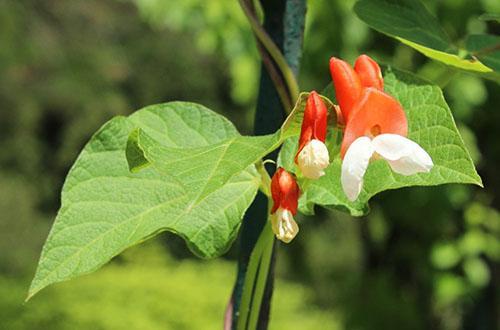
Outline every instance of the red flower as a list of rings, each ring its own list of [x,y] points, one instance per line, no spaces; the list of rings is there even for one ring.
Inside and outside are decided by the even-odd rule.
[[[398,101],[383,91],[383,80],[380,68],[376,62],[366,55],[360,55],[356,61],[354,69],[346,62],[333,57],[330,60],[330,69],[338,102],[346,125],[341,150],[342,159],[351,144],[360,136],[373,136],[386,133],[396,134],[407,137],[407,121],[405,113]]]
[[[312,91],[308,97],[302,123],[299,145],[295,158],[295,162],[298,166],[305,177],[313,179],[316,179],[325,174],[323,170],[329,165],[329,155],[325,143],[327,128],[327,117],[328,113],[327,108],[323,101],[317,92]]]
[[[347,63],[337,58],[330,58],[330,68],[336,94],[345,126],[344,136],[341,147],[341,155],[343,159],[341,175],[342,186],[348,198],[352,201],[356,200],[360,193],[363,185],[363,178],[371,159],[376,158],[382,158],[386,160],[394,172],[404,175],[410,175],[423,172],[429,172],[433,166],[432,158],[418,144],[406,138],[408,131],[406,114],[398,101],[383,91],[384,84],[380,68],[377,63],[365,55],[360,55],[356,61],[354,69]]]
[[[271,211],[272,217],[272,227],[276,237],[284,242],[288,243],[295,237],[298,232],[298,226],[292,217],[297,213],[298,201],[300,191],[294,176],[281,167],[278,168],[271,181],[271,193],[274,204]]]

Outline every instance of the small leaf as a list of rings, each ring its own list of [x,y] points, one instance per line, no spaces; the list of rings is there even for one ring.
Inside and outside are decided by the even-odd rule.
[[[199,162],[183,162],[181,167],[173,167],[174,173],[157,171],[154,166],[144,167],[148,163],[142,160],[142,149],[129,144],[127,150],[130,164],[125,157],[128,137],[147,136],[155,141],[155,147],[166,149],[189,150],[217,145],[240,136],[232,124],[223,117],[199,105],[182,102],[174,102],[148,107],[138,111],[128,118],[118,117],[111,120],[96,133],[82,151],[67,177],[62,193],[62,205],[43,249],[38,268],[29,291],[29,298],[48,285],[94,271],[125,249],[165,230],[173,231],[183,237],[194,252],[203,257],[213,257],[225,252],[235,237],[243,215],[255,196],[260,183],[260,177],[253,166],[240,165],[237,171],[220,181],[218,177],[206,175],[208,166],[210,172],[216,165]],[[129,171],[129,164],[133,169],[144,168],[134,174]],[[185,176],[180,175],[179,171],[184,171]]]
[[[456,127],[449,108],[444,99],[440,89],[409,74],[389,68],[385,70],[385,90],[401,103],[407,115],[409,124],[409,138],[424,148],[431,156],[435,164],[430,173],[405,176],[394,173],[385,161],[381,160],[373,161],[369,166],[365,177],[363,189],[357,201],[351,203],[343,192],[340,181],[341,163],[338,146],[340,142],[339,135],[332,131],[327,139],[332,162],[326,170],[326,175],[317,180],[302,180],[301,188],[303,192],[299,201],[299,209],[306,214],[312,213],[315,204],[330,207],[347,211],[355,216],[364,215],[368,210],[368,202],[371,197],[385,190],[411,186],[429,186],[450,183],[467,183],[481,185],[481,180],[477,173]],[[287,140],[282,147],[279,158],[280,164],[288,170],[297,173],[297,168],[292,160],[298,144],[298,135]]]
[[[419,0],[360,0],[354,5],[354,10],[358,17],[371,27],[380,32],[392,37],[424,54],[424,55],[433,59],[464,70],[484,73],[493,71],[492,68],[485,65],[478,60],[471,58],[470,59],[459,57],[459,50],[452,43],[449,37],[444,31],[437,20],[425,7]]]

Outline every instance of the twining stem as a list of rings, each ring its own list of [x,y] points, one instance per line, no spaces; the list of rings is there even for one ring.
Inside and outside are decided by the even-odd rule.
[[[269,51],[265,47],[263,43],[257,38],[257,46],[262,62],[265,67],[268,74],[271,79],[285,111],[289,115],[293,105],[293,101],[288,89],[284,82],[282,74],[280,74],[279,70],[272,58]],[[257,8],[260,8],[258,1],[242,0],[241,4],[250,22],[260,21],[258,18]]]
[[[279,71],[269,53],[261,42],[257,39],[257,48],[263,64],[270,77],[273,82],[274,86],[282,104],[287,114],[289,114],[293,105],[293,101],[290,96],[282,76]],[[250,12],[257,21],[262,21],[263,14],[262,9],[258,0],[242,0],[246,3],[248,11],[246,12]],[[260,12],[257,11],[260,9]]]
[[[279,48],[276,45],[260,24],[255,14],[251,9],[245,0],[239,0],[240,4],[248,19],[252,29],[255,35],[269,53],[274,61],[275,61],[284,79],[291,97],[291,104],[297,100],[299,93],[299,87],[297,81],[293,72]]]
[[[261,44],[258,44],[258,48],[262,61],[272,80],[285,110],[287,114],[291,113],[293,101],[290,96],[285,86],[282,78],[275,66],[271,58],[264,48],[263,48]]]
[[[500,43],[495,45],[486,47],[473,52],[471,52],[471,55],[475,57],[478,56],[483,56],[500,50]]]

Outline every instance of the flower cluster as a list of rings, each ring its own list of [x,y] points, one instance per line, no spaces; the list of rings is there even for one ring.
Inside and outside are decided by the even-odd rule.
[[[341,182],[343,189],[349,200],[354,201],[358,198],[363,186],[363,178],[371,159],[384,158],[394,172],[404,175],[411,175],[423,172],[429,172],[433,166],[432,158],[416,143],[406,138],[408,130],[407,118],[403,109],[399,102],[391,96],[383,91],[384,82],[378,64],[366,55],[360,55],[356,61],[353,69],[348,63],[336,58],[330,59],[330,69],[336,93],[345,127],[341,150],[342,163]]]
[[[407,138],[408,126],[406,115],[400,103],[384,91],[384,83],[380,68],[376,62],[366,55],[360,55],[352,68],[347,62],[334,58],[330,59],[330,69],[338,103],[337,112],[337,121],[345,126],[340,153],[342,160],[341,176],[340,180],[343,190],[350,201],[356,201],[363,187],[363,178],[371,160],[385,159],[394,172],[404,175],[411,175],[430,171],[434,165],[431,156],[416,143]],[[329,153],[326,144],[328,110],[324,102],[316,92],[312,90],[307,100],[295,161],[303,177],[310,179],[317,179],[324,175],[330,161]],[[296,235],[299,229],[293,218],[297,211],[298,198],[301,193],[295,177],[280,167],[272,178],[271,189],[274,205],[271,211],[273,230],[279,240],[289,243]]]

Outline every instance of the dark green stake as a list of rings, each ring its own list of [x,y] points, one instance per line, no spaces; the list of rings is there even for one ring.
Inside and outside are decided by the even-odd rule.
[[[262,7],[264,14],[264,28],[277,46],[283,52],[288,64],[297,77],[302,50],[302,44],[306,7],[306,0],[267,0],[262,2]],[[240,239],[241,243],[238,264],[238,273],[233,295],[233,309],[232,328],[235,330],[241,301],[243,286],[250,256],[260,234],[268,218],[268,213],[267,197],[259,192],[246,214],[241,228]],[[286,116],[286,112],[281,102],[273,82],[264,65],[262,65],[258,99],[254,125],[254,134],[259,135],[273,133],[280,127]],[[270,306],[273,288],[275,255],[274,250],[269,269],[268,277],[259,316],[258,329],[267,329],[268,325]],[[275,151],[265,158],[276,160],[278,151]],[[271,176],[275,170],[274,166],[268,166],[267,170]]]

